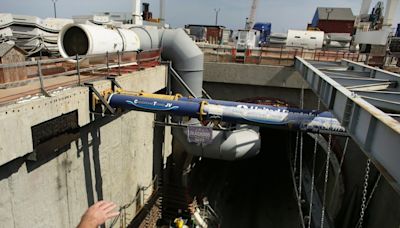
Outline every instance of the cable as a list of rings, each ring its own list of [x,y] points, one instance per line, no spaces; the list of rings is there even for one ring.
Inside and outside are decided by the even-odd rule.
[[[315,138],[313,156],[312,167],[312,171],[311,188],[310,198],[309,211],[309,215],[308,228],[311,228],[311,223],[313,203],[314,188],[315,176],[316,157],[318,146],[319,133],[317,133]]]
[[[320,136],[319,132],[317,132],[315,138],[313,155],[312,168],[312,172],[311,187],[310,198],[309,211],[309,215],[308,228],[311,228],[312,215],[313,201],[314,193],[315,177],[316,159],[317,152],[318,148],[318,141]],[[318,99],[317,106],[317,110],[321,109],[320,108],[320,99]]]
[[[303,140],[304,142],[303,136],[303,132],[301,132],[300,135],[300,147],[299,168],[299,184],[298,188],[299,188],[298,198],[300,201],[301,203],[302,195],[302,187],[303,169]]]
[[[341,159],[339,166],[339,170],[335,179],[335,182],[332,191],[331,195],[330,204],[332,204],[334,197],[334,193],[335,195],[337,185],[342,171],[342,168],[344,161],[347,150],[349,139],[349,137],[347,137],[345,143]]]
[[[328,143],[327,160],[326,158],[325,174],[324,184],[323,195],[323,201],[321,217],[321,222],[320,227],[323,228],[324,228],[325,220],[326,202],[326,194],[328,185],[329,171],[330,160],[331,150],[332,135],[330,133]]]
[[[135,196],[129,203],[124,205],[119,208],[119,212],[120,212],[118,216],[114,218],[112,222],[109,227],[111,228],[116,224],[118,220],[121,216],[122,212],[122,210],[126,210],[128,208],[134,203],[136,202],[140,195],[141,190],[142,191],[145,191],[154,185],[158,178],[155,175],[155,177],[152,181],[148,186],[139,188]]]

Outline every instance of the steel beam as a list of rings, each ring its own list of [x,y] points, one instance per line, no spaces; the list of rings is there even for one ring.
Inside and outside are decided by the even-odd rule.
[[[330,76],[338,76],[354,78],[370,78],[370,72],[351,71],[348,71],[346,67],[345,70],[327,70],[319,69],[327,75]]]
[[[349,134],[367,156],[372,160],[375,165],[398,192],[400,191],[400,123],[389,115],[383,112],[353,92],[347,89],[302,58],[296,57],[295,66],[302,76],[309,84],[311,89],[319,96],[321,100],[338,119],[347,130]],[[384,80],[389,78],[380,78]]]
[[[383,80],[396,81],[399,85],[400,83],[400,77],[398,74],[390,72],[377,68],[355,62],[348,60],[342,60],[341,65],[349,67],[356,71],[369,72],[371,78],[381,79]],[[398,86],[395,90],[400,92],[400,86]]]
[[[400,113],[400,92],[375,91],[358,91],[357,94],[375,106],[382,109],[394,111],[398,113]]]
[[[396,85],[396,82],[394,81],[384,80],[380,79],[368,78],[358,78],[339,76],[334,76],[328,75],[329,77],[333,79],[340,84],[345,87],[362,86],[373,85],[378,84],[382,84],[387,85],[387,87]]]

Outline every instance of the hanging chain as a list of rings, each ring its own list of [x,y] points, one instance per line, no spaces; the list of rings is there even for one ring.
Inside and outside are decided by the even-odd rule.
[[[379,174],[379,175],[374,185],[373,189],[372,189],[367,201],[366,202],[365,209],[369,207],[368,206],[373,197],[376,190],[381,179],[382,175],[383,174]],[[358,227],[360,223],[360,219],[359,219],[355,227]]]
[[[368,158],[365,171],[364,182],[364,186],[362,194],[362,199],[360,215],[359,224],[358,228],[362,228],[364,216],[365,214],[366,205],[367,197],[368,183],[370,170],[370,166],[371,160],[369,159]]]
[[[324,188],[323,193],[323,201],[321,217],[321,223],[320,227],[323,228],[324,228],[325,219],[326,201],[326,195],[328,182],[329,174],[329,168],[330,162],[331,148],[332,136],[333,135],[329,134],[327,153],[327,156],[325,170]]]
[[[315,169],[316,157],[318,145],[319,134],[316,134],[314,145],[313,157],[312,166],[312,172],[311,187],[310,200],[309,209],[309,213],[308,228],[311,228],[311,220],[312,216],[313,200],[314,187],[315,177]]]

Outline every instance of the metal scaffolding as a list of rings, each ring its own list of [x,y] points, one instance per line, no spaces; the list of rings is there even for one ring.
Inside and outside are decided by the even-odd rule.
[[[297,56],[295,64],[296,69],[300,72],[301,76],[307,81],[311,89],[316,93],[327,108],[335,115],[352,138],[386,178],[396,191],[400,192],[400,118],[400,76],[392,73],[358,63],[346,60],[342,60],[340,63],[307,61]]]

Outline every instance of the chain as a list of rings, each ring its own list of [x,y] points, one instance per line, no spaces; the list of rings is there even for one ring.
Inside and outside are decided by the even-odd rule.
[[[364,182],[364,186],[362,194],[362,199],[360,215],[359,224],[358,228],[362,228],[364,216],[365,214],[366,204],[367,198],[368,182],[369,178],[370,166],[371,160],[369,159],[368,158],[365,171]]]
[[[312,172],[311,187],[310,200],[309,209],[309,213],[308,228],[311,228],[311,222],[313,203],[314,183],[315,181],[315,169],[316,157],[318,145],[319,134],[316,134],[314,145],[313,157],[312,166]]]
[[[324,228],[326,204],[326,196],[329,174],[330,157],[331,153],[331,146],[332,136],[333,135],[329,134],[327,153],[327,157],[326,161],[325,172],[324,186],[323,195],[323,201],[321,219],[321,223],[320,227],[323,228]]]
[[[366,203],[365,208],[367,208],[369,204],[372,199],[377,188],[382,176],[382,174],[379,174],[379,175],[374,185],[373,189],[372,189],[370,194]],[[356,225],[356,227],[358,227],[360,223],[360,219],[359,219]]]

